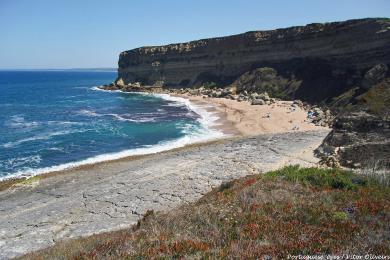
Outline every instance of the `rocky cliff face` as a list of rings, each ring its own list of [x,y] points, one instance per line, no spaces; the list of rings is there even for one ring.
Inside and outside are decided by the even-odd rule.
[[[319,149],[319,155],[330,154],[338,158],[343,165],[354,167],[378,162],[390,168],[390,116],[390,18],[370,18],[349,21],[310,25],[267,31],[256,31],[232,36],[207,39],[185,43],[151,47],[143,47],[120,53],[117,85],[122,86],[136,82],[146,85],[155,85],[173,88],[205,86],[232,87],[239,92],[249,93],[266,91],[273,97],[288,99],[299,99],[314,104],[326,105],[338,114],[333,130]]]
[[[390,169],[390,77],[385,78],[383,66],[379,65],[370,70],[366,74],[363,86],[346,93],[343,98],[352,92],[364,92],[361,94],[355,94],[347,98],[348,102],[339,113],[334,123],[333,130],[325,139],[318,151],[320,155],[335,155],[343,166],[354,167],[385,168]]]
[[[299,83],[292,92],[295,98],[316,102],[328,99],[344,92],[360,81],[367,70],[379,63],[390,64],[390,19],[362,19],[322,24],[315,24],[268,31],[255,31],[232,36],[208,39],[164,46],[144,47],[122,52],[119,58],[118,78],[126,84],[138,81],[146,85],[164,82],[164,86],[173,87],[187,87],[196,86],[209,82],[213,82],[220,86],[229,85],[244,73],[260,67],[273,67],[281,77],[295,80]]]

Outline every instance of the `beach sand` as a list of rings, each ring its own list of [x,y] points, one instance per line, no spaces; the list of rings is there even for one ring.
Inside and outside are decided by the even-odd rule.
[[[131,226],[148,210],[166,210],[184,203],[196,200],[222,182],[248,175],[275,169],[290,164],[298,164],[306,166],[313,165],[319,160],[313,156],[313,152],[330,130],[305,122],[306,112],[300,109],[293,112],[289,111],[291,106],[289,102],[279,102],[272,106],[252,106],[248,103],[224,99],[204,99],[200,97],[187,97],[193,102],[217,113],[220,117],[215,127],[231,135],[227,139],[192,145],[155,154],[118,159],[114,161],[82,166],[64,171],[46,174],[27,180],[12,180],[4,182],[0,194],[0,259],[13,257],[49,246],[59,240],[119,229]],[[292,130],[296,124],[299,130]],[[270,117],[263,117],[270,113]]]
[[[193,96],[185,94],[175,94],[175,96],[186,98],[198,105],[203,106],[209,106],[211,110],[216,112],[220,115],[220,120],[217,127],[221,129],[226,133],[236,135],[247,136],[251,136],[268,133],[281,133],[299,131],[320,131],[327,130],[327,127],[317,126],[307,120],[307,111],[299,107],[292,107],[293,101],[277,101],[273,104],[267,105],[252,105],[247,101],[237,102],[239,101],[222,98],[216,98],[197,96]]]

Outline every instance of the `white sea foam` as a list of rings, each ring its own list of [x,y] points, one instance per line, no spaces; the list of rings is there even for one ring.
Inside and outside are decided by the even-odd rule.
[[[79,122],[63,121],[50,121],[44,122],[30,121],[26,121],[23,115],[14,115],[10,117],[10,119],[4,124],[7,126],[13,128],[21,129],[26,130],[30,130],[36,128],[37,126],[48,125],[82,125],[84,124]]]
[[[21,157],[13,158],[0,162],[0,166],[3,168],[17,167],[25,165],[27,163],[38,163],[41,161],[41,157],[38,155],[32,155],[34,156]]]
[[[31,129],[39,125],[39,123],[34,121],[29,122],[28,120],[27,122],[23,116],[24,115],[13,115],[10,120],[6,123],[6,125],[12,128],[16,128]]]
[[[60,131],[48,133],[41,134],[26,138],[11,142],[7,142],[7,143],[1,145],[2,147],[7,148],[11,148],[19,145],[23,143],[39,140],[47,140],[54,136],[65,135],[75,133],[85,132],[87,130],[63,130],[65,131]]]
[[[119,93],[117,92],[123,92],[120,90],[106,90],[99,87],[101,86],[95,86],[91,88],[91,90],[98,91],[106,92],[110,93],[115,92]],[[125,93],[124,91],[123,93]]]
[[[156,96],[172,102],[166,106],[174,106],[178,107],[182,106],[186,106],[189,110],[194,112],[200,116],[198,120],[201,125],[203,129],[203,135],[210,136],[210,139],[220,138],[224,136],[222,132],[215,130],[215,127],[219,118],[215,113],[208,111],[208,107],[209,108],[213,107],[210,105],[196,105],[189,100],[181,97],[175,97],[168,94],[151,93],[141,92],[123,92],[119,90],[113,90],[115,91],[101,89],[98,87],[93,87],[90,89],[94,90],[108,92],[118,92],[135,94],[142,95],[146,95]]]
[[[73,125],[81,126],[86,124],[80,122],[66,121],[47,121],[47,124],[50,125],[69,126],[75,126]]]
[[[192,103],[187,99],[179,97],[174,97],[167,94],[132,93],[134,94],[147,95],[153,95],[172,102],[176,105],[185,106],[200,116],[198,120],[201,126],[200,128],[195,129],[190,125],[185,125],[181,127],[182,131],[185,135],[178,139],[160,142],[155,145],[151,145],[140,148],[131,149],[113,153],[104,154],[85,159],[80,161],[67,163],[61,165],[36,169],[29,169],[17,172],[11,175],[0,177],[0,180],[3,180],[18,177],[30,177],[50,172],[59,171],[76,167],[83,165],[88,165],[106,161],[109,161],[131,156],[151,154],[182,147],[190,144],[209,141],[225,137],[226,135],[220,131],[216,130],[215,128],[218,118],[215,113],[209,112],[205,106],[199,106]],[[96,112],[87,110],[87,114],[94,115],[98,114]],[[93,90],[105,91],[94,86]]]
[[[84,109],[79,111],[78,110],[78,114],[89,116],[94,117],[102,116],[94,111]]]
[[[37,169],[29,169],[17,172],[11,175],[0,177],[0,181],[3,180],[18,177],[32,177],[41,174],[58,171],[64,170],[77,167],[83,165],[88,165],[106,161],[109,161],[126,157],[140,155],[152,154],[176,148],[183,147],[190,144],[200,142],[207,141],[216,137],[202,135],[198,134],[192,135],[187,135],[181,138],[174,140],[161,142],[156,145],[142,147],[129,150],[125,150],[120,152],[105,154],[100,155],[76,162],[72,162],[56,166],[48,167]]]
[[[82,110],[78,112],[80,114],[92,117],[100,117],[109,116],[114,118],[119,121],[123,121],[139,123],[146,122],[152,122],[156,120],[153,118],[148,118],[146,117],[133,119],[131,118],[122,117],[126,115],[130,116],[132,116],[128,114],[122,115],[112,113],[108,113],[100,114],[90,110]]]
[[[64,151],[64,148],[50,147],[52,148],[46,148],[46,150],[55,151],[62,151],[60,152]]]

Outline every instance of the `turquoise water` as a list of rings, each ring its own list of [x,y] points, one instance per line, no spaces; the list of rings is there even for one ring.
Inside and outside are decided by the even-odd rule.
[[[210,129],[215,118],[203,108],[194,106],[186,100],[165,95],[154,95],[100,91],[93,87],[111,82],[116,78],[116,72],[70,71],[0,71],[0,179],[16,176],[32,175],[71,167],[79,165],[114,159],[126,156],[157,152],[216,137],[222,134]]]

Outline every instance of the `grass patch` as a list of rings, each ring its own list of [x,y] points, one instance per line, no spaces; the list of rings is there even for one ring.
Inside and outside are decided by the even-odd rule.
[[[149,211],[133,228],[60,242],[54,246],[28,255],[21,258],[28,259],[170,259],[174,258],[195,259],[223,259],[227,258],[248,259],[262,259],[266,256],[278,259],[285,259],[288,254],[341,254],[346,252],[350,254],[359,254],[366,253],[382,255],[390,255],[390,189],[350,172],[336,169],[300,168],[296,166],[291,166],[264,174],[245,177],[223,185],[202,197],[199,201],[178,208],[166,213]]]
[[[2,191],[13,187],[24,186],[31,186],[39,183],[40,180],[44,178],[44,175],[36,175],[38,176],[28,177],[30,178],[25,177],[21,178],[17,178],[6,180],[0,182],[0,191]]]
[[[18,182],[14,185],[23,186],[29,186],[39,182],[42,178],[42,176],[38,175],[35,176],[23,179],[20,179],[22,180]]]
[[[350,171],[347,171],[339,169],[330,169],[308,168],[301,168],[298,166],[288,166],[279,170],[270,172],[265,174],[266,177],[270,177],[279,176],[289,181],[299,182],[323,188],[346,189],[351,190],[356,189],[358,185],[366,185],[366,180],[362,177],[360,177],[354,174]]]

